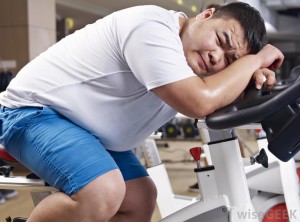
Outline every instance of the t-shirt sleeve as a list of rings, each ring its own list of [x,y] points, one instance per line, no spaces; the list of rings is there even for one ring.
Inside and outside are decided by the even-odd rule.
[[[179,34],[174,32],[169,26],[161,22],[149,20],[139,23],[131,32],[127,37],[123,47],[123,55],[129,67],[137,79],[149,90],[170,83],[184,79],[195,75],[192,70],[188,65],[183,50],[182,43],[180,39]]]

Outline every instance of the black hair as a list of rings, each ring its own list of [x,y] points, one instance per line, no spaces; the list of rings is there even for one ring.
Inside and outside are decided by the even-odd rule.
[[[217,8],[212,18],[230,18],[234,19],[239,22],[244,31],[244,36],[247,41],[250,52],[250,54],[254,54],[261,50],[268,42],[264,21],[261,15],[258,10],[246,3],[240,2],[236,2],[227,4]]]

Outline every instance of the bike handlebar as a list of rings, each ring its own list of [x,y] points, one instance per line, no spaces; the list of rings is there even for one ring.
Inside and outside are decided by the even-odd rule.
[[[298,76],[294,80],[285,86],[278,87],[266,94],[259,90],[254,91],[250,90],[252,95],[244,96],[248,98],[240,102],[229,105],[223,108],[218,110],[211,114],[207,116],[205,120],[206,124],[209,128],[218,130],[223,129],[233,128],[238,126],[256,122],[261,122],[265,118],[275,113],[284,107],[290,104],[295,102],[300,96],[300,77],[298,77],[300,72],[300,66],[296,66],[291,72],[291,76],[293,77]]]

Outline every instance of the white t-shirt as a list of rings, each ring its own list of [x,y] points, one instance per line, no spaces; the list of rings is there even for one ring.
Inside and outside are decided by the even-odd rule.
[[[176,111],[165,103],[150,90],[157,87],[196,75],[187,64],[179,34],[179,16],[183,16],[183,13],[174,12],[155,6],[137,6],[116,12],[103,18],[68,36],[57,43],[26,65],[12,81],[7,90],[0,95],[0,103],[7,107],[13,108],[25,106],[48,106],[62,114],[80,126],[86,129],[99,138],[103,145],[108,149],[118,151],[132,149],[152,133],[176,115]]]

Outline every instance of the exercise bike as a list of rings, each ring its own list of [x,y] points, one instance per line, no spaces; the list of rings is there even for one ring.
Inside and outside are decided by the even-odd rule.
[[[227,221],[234,222],[253,222],[268,221],[266,202],[274,196],[262,195],[261,188],[267,181],[260,178],[259,188],[253,186],[258,183],[249,175],[255,175],[255,170],[246,170],[245,165],[249,166],[254,165],[258,170],[268,166],[266,172],[273,174],[279,170],[281,179],[280,188],[276,192],[282,195],[278,198],[283,198],[287,208],[287,219],[291,222],[300,221],[300,207],[299,182],[293,157],[300,149],[300,137],[298,133],[300,126],[300,109],[299,105],[300,89],[300,81],[298,77],[293,83],[281,89],[267,92],[251,90],[244,100],[221,109],[210,115],[204,120],[197,122],[196,126],[207,130],[208,143],[209,151],[213,165],[205,167],[198,166],[194,170],[197,176],[200,192],[199,198],[178,196],[174,194],[164,165],[158,156],[153,143],[147,140],[143,146],[149,173],[158,189],[158,206],[160,210],[163,222],[178,221],[204,221],[223,222]],[[233,133],[233,128],[242,126],[248,128],[262,128],[266,133],[265,143],[259,146],[269,149],[262,149],[258,156],[245,159],[241,157],[239,143]],[[196,162],[200,160],[201,151],[197,148],[191,151]],[[292,69],[292,73],[300,73],[300,67]],[[253,195],[249,192],[256,189],[257,193]],[[269,189],[262,194],[271,193]],[[275,215],[275,219],[281,215]],[[276,164],[280,167],[274,168]]]

